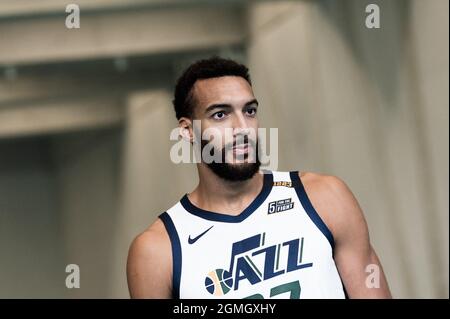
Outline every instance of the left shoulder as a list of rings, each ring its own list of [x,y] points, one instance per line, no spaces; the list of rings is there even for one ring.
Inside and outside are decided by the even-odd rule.
[[[347,188],[347,186],[343,180],[336,176],[312,172],[300,172],[299,170],[298,174],[303,184],[308,184],[308,186],[326,188],[330,190],[339,191],[343,191],[344,188]]]
[[[350,189],[344,181],[340,178],[336,176],[309,172],[300,172],[299,176],[305,189],[308,194],[308,197],[314,197],[316,202],[318,200],[320,201],[325,200],[339,206],[349,201],[353,201],[355,199]]]
[[[342,179],[336,176],[307,172],[300,172],[299,176],[309,199],[314,208],[333,234],[334,238],[339,237],[339,234],[351,230],[350,228],[366,228],[366,223],[361,209],[357,200],[348,186]]]

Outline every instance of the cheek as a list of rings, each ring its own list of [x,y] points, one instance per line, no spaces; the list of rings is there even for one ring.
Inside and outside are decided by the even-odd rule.
[[[223,128],[216,125],[212,126],[208,126],[202,127],[202,139],[212,144],[215,148],[220,149],[225,145],[225,138],[226,130]]]
[[[258,139],[258,130],[259,126],[258,121],[257,119],[254,119],[248,123],[249,131],[249,138],[253,140],[253,141],[257,141]]]
[[[254,131],[254,132],[256,136],[258,132],[259,124],[258,119],[255,119],[253,124],[252,122],[251,125],[251,126]]]

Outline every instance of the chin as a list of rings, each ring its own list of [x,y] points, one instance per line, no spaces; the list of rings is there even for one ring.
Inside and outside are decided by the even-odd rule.
[[[259,170],[260,163],[247,163],[233,164],[227,163],[229,164],[222,164],[212,163],[207,165],[215,174],[224,179],[230,181],[244,181],[249,179],[253,177]]]

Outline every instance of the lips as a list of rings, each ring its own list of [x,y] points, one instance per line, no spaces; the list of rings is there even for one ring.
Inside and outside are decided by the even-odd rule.
[[[246,149],[248,148],[248,144],[239,144],[241,145],[234,146],[233,149]]]
[[[234,146],[232,149],[235,154],[244,154],[248,152],[249,148],[248,144],[240,144],[242,145]]]

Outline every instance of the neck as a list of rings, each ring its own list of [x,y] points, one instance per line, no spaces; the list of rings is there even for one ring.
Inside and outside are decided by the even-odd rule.
[[[198,164],[199,183],[195,190],[189,194],[189,200],[195,205],[203,209],[229,215],[237,215],[241,212],[252,202],[262,189],[263,181],[263,174],[257,173],[250,179],[243,181],[228,181],[221,178],[214,173],[205,164]]]

